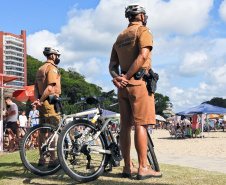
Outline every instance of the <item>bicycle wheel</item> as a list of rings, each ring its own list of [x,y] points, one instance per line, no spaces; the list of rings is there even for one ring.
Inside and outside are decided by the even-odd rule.
[[[53,155],[56,153],[54,150],[55,147],[51,147],[53,151],[48,151],[48,148],[43,145],[43,144],[46,140],[48,144],[48,142],[53,135],[55,130],[55,126],[48,124],[43,124],[41,125],[37,125],[29,129],[25,135],[24,136],[21,143],[20,150],[20,155],[22,162],[26,168],[32,172],[33,173],[41,176],[50,175],[55,173],[59,170],[61,169],[60,164],[59,164],[55,167],[51,167],[48,165],[50,160],[50,154]],[[39,162],[40,156],[40,152],[43,153],[45,160],[43,165],[38,164]],[[42,152],[41,150],[41,146],[42,148]]]
[[[148,143],[147,156],[149,164],[151,165],[152,169],[158,172],[160,171],[160,170],[156,156],[154,150],[154,146],[150,136],[148,132],[147,131],[148,139]]]
[[[107,155],[100,152],[100,150],[105,150],[105,142],[102,135],[95,139],[94,140],[94,136],[96,132],[95,127],[97,127],[87,120],[77,120],[72,122],[65,126],[60,135],[58,140],[57,147],[57,151],[58,155],[62,168],[68,176],[69,175],[72,179],[82,182],[86,182],[94,180],[98,178],[104,171],[105,160],[107,160]],[[64,149],[64,142],[65,138],[69,140],[68,145],[68,149]],[[68,151],[68,155],[65,159],[65,152]],[[91,149],[89,151],[88,144]]]

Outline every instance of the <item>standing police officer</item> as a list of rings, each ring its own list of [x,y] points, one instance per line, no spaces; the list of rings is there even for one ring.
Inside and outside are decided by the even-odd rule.
[[[129,19],[129,27],[120,33],[116,41],[113,46],[109,67],[110,74],[113,78],[113,83],[118,89],[118,97],[121,119],[120,144],[125,164],[123,171],[123,177],[130,177],[134,174],[138,173],[137,178],[139,180],[154,177],[161,177],[162,174],[153,170],[147,166],[147,126],[151,124],[155,124],[155,112],[154,95],[149,93],[148,93],[145,82],[142,78],[138,80],[133,76],[136,74],[141,67],[147,72],[151,67],[151,58],[153,43],[152,33],[146,26],[148,16],[146,16],[146,12],[144,7],[138,4],[131,4],[126,7],[125,12],[125,17]],[[130,155],[131,139],[131,130],[134,125],[135,127],[135,146],[138,154],[139,168],[138,170],[131,161]],[[119,75],[119,65],[121,69],[121,75]]]
[[[48,103],[48,96],[51,95],[56,95],[58,98],[61,93],[60,75],[59,71],[57,67],[60,61],[60,53],[58,49],[53,47],[45,47],[43,53],[47,58],[47,60],[44,65],[39,68],[37,74],[36,73],[35,88],[35,98],[34,105],[38,105],[38,109],[39,111],[40,117],[45,117],[56,116],[49,119],[41,119],[39,124],[48,123],[57,126],[60,120],[60,117],[54,108],[54,105]],[[56,158],[54,150],[53,152],[52,150],[48,167],[53,167],[58,166],[59,162]],[[39,164],[37,165],[41,166],[45,165],[46,162],[44,157],[41,151],[40,150],[40,155]],[[40,144],[44,142],[45,134],[47,133],[40,133],[39,138],[39,142]],[[55,143],[53,140],[52,148]]]

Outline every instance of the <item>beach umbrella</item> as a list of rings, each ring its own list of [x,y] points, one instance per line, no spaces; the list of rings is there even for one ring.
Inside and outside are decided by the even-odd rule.
[[[183,123],[187,125],[187,124],[191,124],[191,123],[188,119],[184,119],[183,122]]]
[[[30,85],[32,86],[26,86],[22,87],[22,89],[15,91],[12,96],[14,99],[15,97],[17,101],[25,102],[29,101],[27,100],[30,99],[32,103],[34,100],[34,85]]]
[[[163,117],[159,115],[155,115],[155,119],[161,121],[166,121]]]

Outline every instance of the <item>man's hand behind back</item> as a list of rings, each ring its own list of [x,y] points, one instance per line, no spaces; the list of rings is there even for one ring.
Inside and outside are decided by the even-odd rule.
[[[117,77],[112,80],[112,81],[117,88],[123,88],[127,86],[128,82],[128,81],[123,74],[122,75]]]

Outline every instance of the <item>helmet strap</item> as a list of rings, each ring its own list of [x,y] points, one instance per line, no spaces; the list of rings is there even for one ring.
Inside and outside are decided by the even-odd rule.
[[[146,26],[146,23],[140,19],[136,18],[131,19],[134,20],[136,20],[142,22],[143,25]]]

